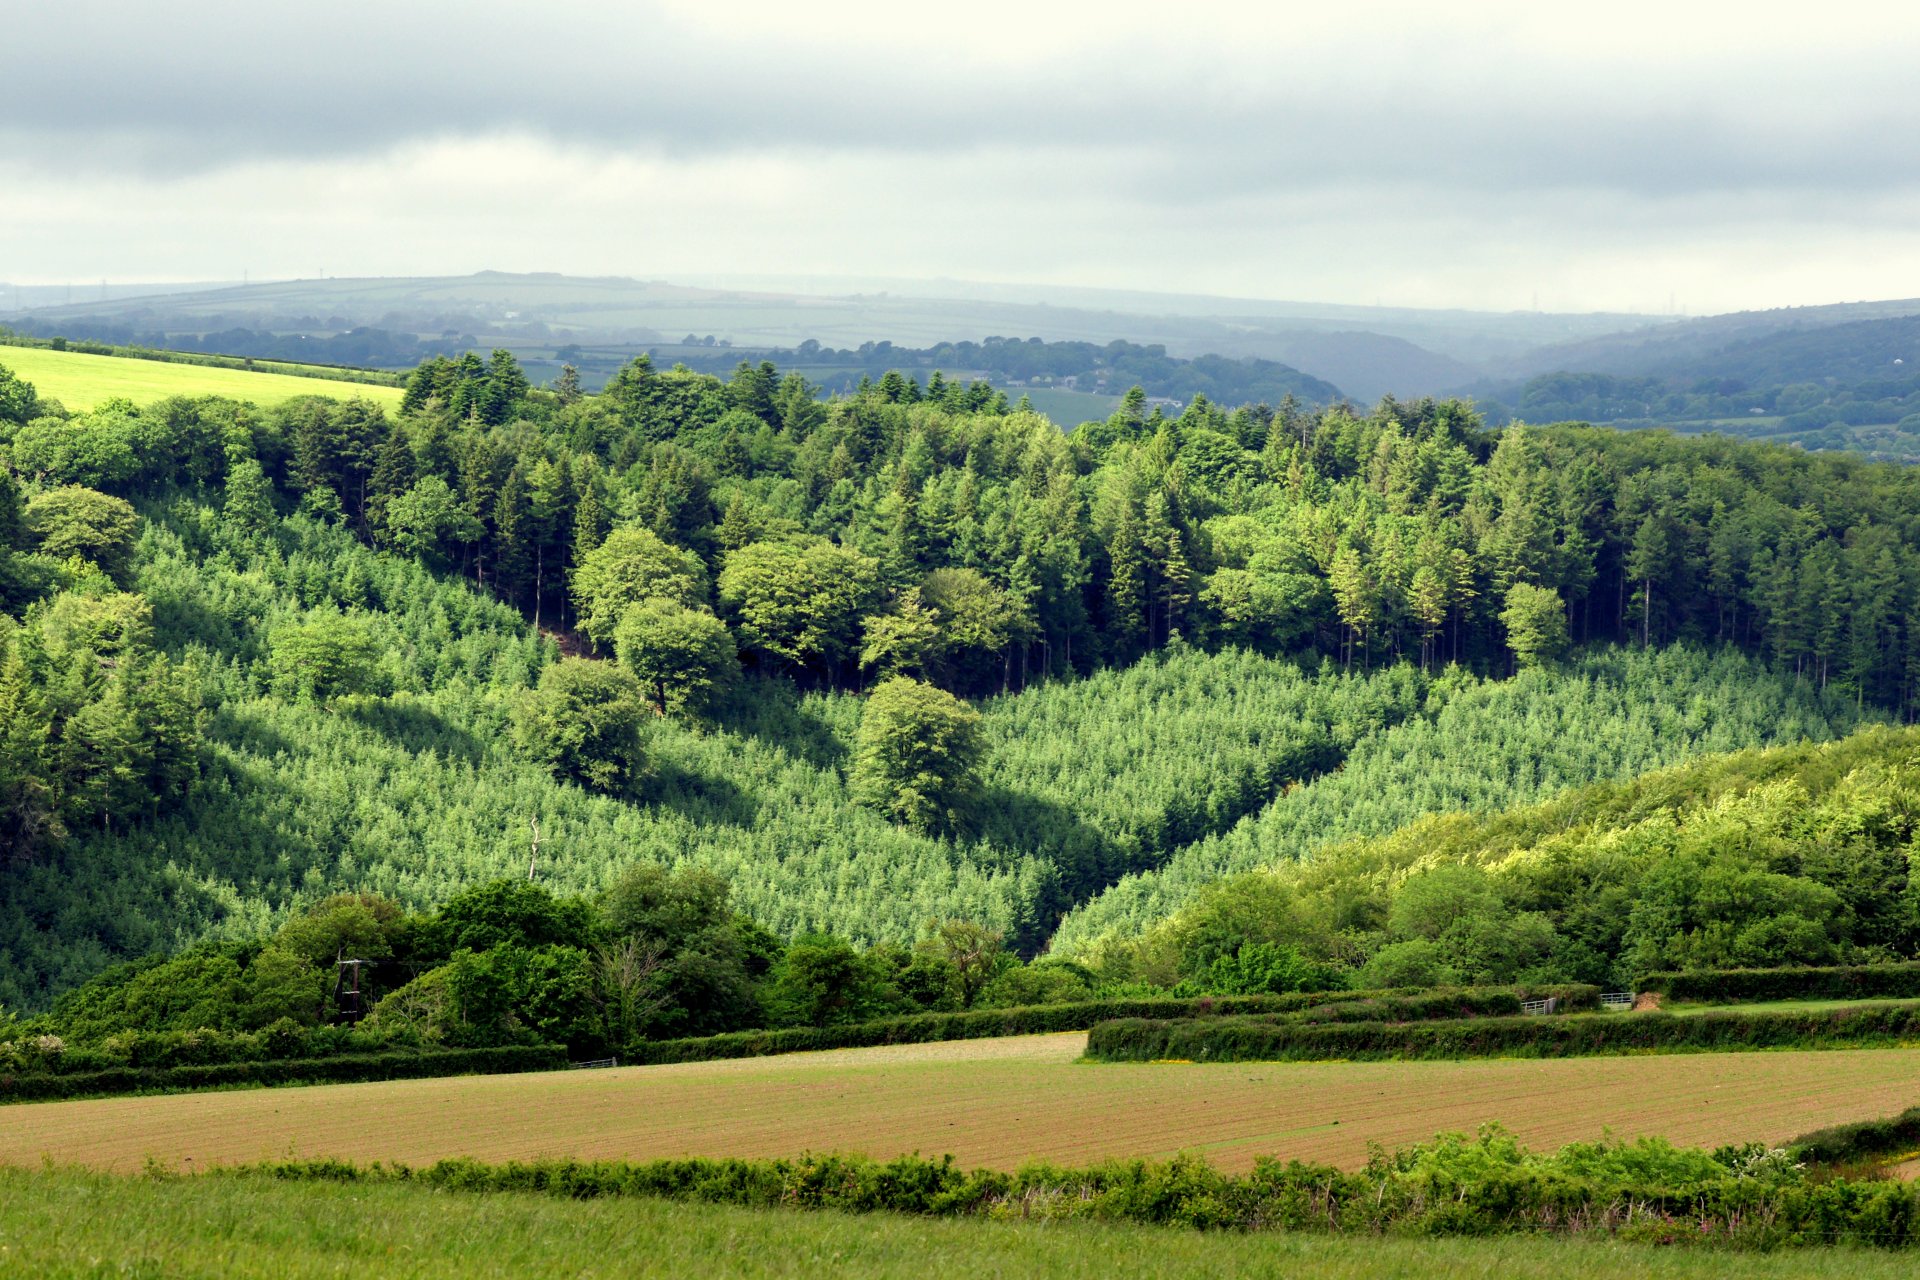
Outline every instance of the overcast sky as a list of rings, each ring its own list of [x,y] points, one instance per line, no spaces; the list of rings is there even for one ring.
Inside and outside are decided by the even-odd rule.
[[[1920,23],[1907,5],[1658,3],[1242,4],[971,0],[964,4],[697,0],[303,4],[62,0],[9,13],[0,144],[0,280],[30,283],[464,273],[484,268],[661,277],[763,273],[937,276],[1391,305],[1708,311],[1920,294]]]

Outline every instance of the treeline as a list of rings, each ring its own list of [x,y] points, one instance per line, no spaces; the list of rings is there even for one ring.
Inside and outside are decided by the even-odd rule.
[[[1706,440],[1561,429],[1486,433],[1459,404],[1383,405],[1370,416],[1251,407],[1228,413],[1201,399],[1171,420],[1133,396],[1113,418],[1063,437],[1038,416],[1000,412],[974,388],[925,388],[899,377],[828,405],[799,377],[744,364],[729,381],[632,363],[597,397],[531,390],[509,353],[422,365],[397,422],[367,404],[297,403],[260,417],[173,402],[150,415],[115,406],[73,419],[38,417],[11,430],[14,467],[39,481],[121,489],[169,480],[251,483],[253,462],[276,490],[375,543],[471,577],[543,624],[577,626],[605,653],[625,612],[653,598],[720,618],[748,664],[813,683],[854,688],[887,673],[928,677],[959,693],[980,693],[1131,660],[1173,641],[1335,657],[1346,667],[1400,659],[1499,667],[1552,660],[1569,642],[1731,641],[1764,653],[1821,684],[1838,682],[1863,701],[1909,709],[1920,696],[1920,645],[1909,622],[1920,594],[1912,472]]]
[[[1427,818],[1383,839],[1323,847],[1312,859],[1218,882],[1146,935],[1113,934],[1074,953],[1108,980],[1193,981],[1246,964],[1248,957],[1288,957],[1294,965],[1333,965],[1352,985],[1387,987],[1453,984],[1588,982],[1633,991],[1648,976],[1667,989],[1681,977],[1665,971],[1882,963],[1920,958],[1920,889],[1915,838],[1920,829],[1920,730],[1875,728],[1836,743],[1740,753],[1574,791],[1543,804],[1487,817],[1456,815]],[[1819,993],[1823,974],[1879,971],[1771,969],[1774,995]],[[1741,991],[1739,983],[1699,977],[1685,990]],[[1906,968],[1887,969],[1896,984],[1912,981]]]
[[[964,921],[929,922],[915,945],[860,948],[832,934],[807,934],[785,942],[732,907],[727,883],[709,872],[639,864],[592,898],[561,897],[530,881],[498,880],[457,892],[438,910],[415,914],[376,894],[325,897],[270,933],[120,964],[61,996],[49,1012],[18,1026],[0,1019],[0,1072],[149,1068],[427,1049],[478,1049],[559,1044],[579,1059],[638,1052],[645,1041],[762,1028],[834,1028],[901,1015],[1002,1008],[1088,999],[1095,991],[1086,971],[1053,961],[1026,965],[1004,947],[1000,934]]]

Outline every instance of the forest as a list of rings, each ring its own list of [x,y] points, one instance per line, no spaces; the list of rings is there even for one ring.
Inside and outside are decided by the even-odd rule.
[[[1082,954],[1171,917],[1216,879],[1447,811],[1492,812],[1714,752],[1837,737],[1875,719],[1906,719],[1920,700],[1912,473],[1900,468],[1729,441],[1569,427],[1487,430],[1465,404],[1385,401],[1372,411],[1195,402],[1168,417],[1135,390],[1111,418],[1066,433],[985,386],[891,372],[838,399],[765,362],[719,377],[633,360],[595,396],[568,379],[535,389],[507,352],[422,363],[396,416],[363,402],[299,399],[268,410],[208,397],[71,413],[0,374],[4,636],[0,765],[8,891],[0,901],[0,1004],[38,1010],[119,960],[199,945],[255,945],[334,893],[368,893],[417,914],[508,876],[596,904],[639,864],[721,876],[733,910],[780,943],[816,934],[910,953],[944,922],[967,922],[1019,956]],[[1339,958],[1352,970],[1409,938],[1383,932]]]

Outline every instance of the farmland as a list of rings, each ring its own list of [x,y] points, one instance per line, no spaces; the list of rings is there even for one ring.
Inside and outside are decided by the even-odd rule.
[[[1111,1157],[1166,1157],[1183,1150],[1200,1153],[1223,1170],[1244,1170],[1263,1154],[1358,1167],[1371,1141],[1392,1148],[1498,1120],[1534,1148],[1600,1138],[1654,1135],[1704,1147],[1747,1140],[1783,1141],[1811,1129],[1899,1112],[1920,1092],[1920,1053],[1907,1050],[1798,1051],[1529,1061],[1101,1066],[1079,1062],[1084,1036],[1072,1033],[672,1066],[156,1096],[16,1106],[4,1110],[0,1164],[60,1163],[131,1172],[148,1161],[188,1169],[290,1156],[421,1163],[461,1155],[496,1161],[557,1156],[640,1159],[687,1155],[765,1157],[841,1149],[885,1158],[909,1152],[952,1153],[963,1165],[1010,1169],[1033,1159],[1082,1165]]]
[[[0,1170],[0,1268],[53,1279],[104,1274],[260,1277],[601,1277],[658,1274],[775,1277],[831,1274],[852,1277],[939,1273],[1063,1277],[1311,1275],[1336,1280],[1439,1275],[1495,1275],[1523,1280],[1571,1275],[1685,1280],[1731,1274],[1723,1253],[1525,1237],[1485,1240],[1340,1238],[1313,1235],[1206,1233],[1113,1224],[936,1221],[896,1216],[799,1213],[638,1200],[571,1201],[517,1192],[471,1196],[406,1187],[279,1183],[265,1178],[155,1180]],[[1739,1256],[1738,1274],[1758,1280],[1832,1275],[1867,1280],[1908,1276],[1912,1260],[1902,1254],[1848,1250]]]
[[[60,401],[70,411],[88,410],[109,399],[123,398],[142,404],[174,396],[225,396],[266,406],[303,396],[367,399],[391,409],[398,407],[403,391],[396,387],[314,377],[24,347],[0,346],[0,364],[33,384],[42,396]]]

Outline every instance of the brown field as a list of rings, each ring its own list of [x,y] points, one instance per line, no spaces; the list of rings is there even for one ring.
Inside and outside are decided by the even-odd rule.
[[[1098,1065],[1080,1062],[1084,1033],[806,1054],[767,1059],[573,1072],[218,1092],[0,1106],[0,1164],[37,1164],[44,1159],[126,1171],[149,1159],[186,1168],[291,1156],[422,1162],[459,1154],[488,1159],[794,1155],[806,1151],[953,1153],[963,1165],[1007,1167],[1035,1158],[1070,1163],[1198,1150],[1224,1168],[1245,1169],[1262,1153],[1358,1166],[1370,1140],[1394,1147],[1497,1120],[1536,1148],[1601,1137],[1659,1135],[1687,1145],[1783,1139],[1826,1125],[1892,1114],[1920,1102],[1920,1049],[1876,1049],[1449,1062]]]

